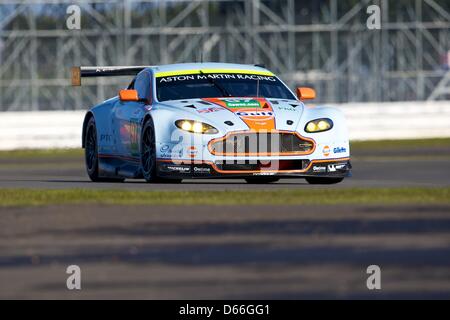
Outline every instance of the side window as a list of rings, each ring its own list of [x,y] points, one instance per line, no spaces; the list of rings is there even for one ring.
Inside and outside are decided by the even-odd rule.
[[[127,89],[129,90],[130,89],[134,89],[135,79],[135,77],[129,85],[128,85]]]
[[[138,90],[138,95],[140,99],[147,99],[148,103],[151,104],[152,102],[151,78],[151,73],[147,71],[143,71],[137,75],[134,85],[134,89]]]

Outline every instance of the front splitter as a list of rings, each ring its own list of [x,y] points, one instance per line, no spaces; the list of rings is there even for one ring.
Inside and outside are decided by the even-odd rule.
[[[157,174],[159,177],[177,179],[197,179],[220,178],[244,178],[262,176],[275,176],[287,178],[310,177],[324,177],[341,178],[351,176],[351,170],[352,166],[349,158],[342,159],[316,160],[309,161],[306,167],[290,170],[275,170],[271,169],[249,170],[232,170],[220,169],[218,164],[205,161],[178,160],[174,161],[165,159],[157,160]]]

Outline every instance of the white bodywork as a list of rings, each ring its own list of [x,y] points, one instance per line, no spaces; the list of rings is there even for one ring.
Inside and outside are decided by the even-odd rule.
[[[140,165],[140,136],[143,125],[150,117],[153,121],[154,127],[157,168],[165,167],[167,177],[183,173],[183,177],[199,177],[237,175],[265,175],[304,176],[336,174],[335,165],[343,166],[342,177],[350,175],[350,153],[348,133],[342,112],[334,108],[318,106],[307,106],[288,89],[290,99],[257,96],[249,97],[241,96],[187,99],[166,99],[158,102],[157,81],[171,81],[174,76],[178,81],[187,75],[196,74],[200,77],[233,74],[238,77],[269,77],[281,82],[285,86],[275,75],[266,69],[257,66],[215,63],[178,64],[146,68],[137,75],[135,89],[149,98],[150,102],[145,103],[122,101],[116,97],[108,100],[90,110],[86,119],[91,115],[95,117],[97,127],[100,173],[105,176],[139,177]],[[238,153],[232,156],[216,154],[212,151],[212,142],[236,133],[275,133],[290,134],[314,144],[309,153]],[[219,170],[217,164],[227,162],[281,162],[287,160],[306,160],[300,167],[277,168],[272,166],[266,171],[263,164],[256,170]],[[211,134],[192,133],[180,129],[174,123],[179,120],[190,120],[205,123],[217,129],[217,133]],[[309,133],[304,130],[309,121],[322,118],[330,119],[334,125],[330,130],[323,132]],[[151,84],[143,86],[137,81],[146,77]],[[243,104],[244,108],[236,107],[229,107]],[[182,165],[190,167],[175,167],[171,165]],[[249,107],[253,102],[257,107]],[[205,164],[201,168],[196,164]],[[172,167],[167,168],[168,162]]]

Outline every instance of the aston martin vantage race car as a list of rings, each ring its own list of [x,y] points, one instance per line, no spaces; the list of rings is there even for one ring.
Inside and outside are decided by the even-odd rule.
[[[330,184],[340,182],[351,173],[349,139],[343,114],[335,108],[305,105],[303,101],[315,98],[315,90],[306,87],[297,88],[296,95],[274,74],[261,66],[217,63],[189,63],[144,67],[72,67],[72,85],[80,85],[83,77],[133,76],[131,83],[116,96],[93,107],[86,113],[82,131],[82,145],[84,149],[87,172],[92,181],[120,181],[143,178],[148,182],[179,182],[184,179],[199,178],[242,178],[251,183],[268,183],[290,177],[302,177],[312,184]]]

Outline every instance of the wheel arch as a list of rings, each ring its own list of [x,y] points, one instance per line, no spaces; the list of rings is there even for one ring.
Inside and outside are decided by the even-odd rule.
[[[151,120],[153,123],[153,127],[154,125],[154,123],[153,116],[149,113],[147,113],[143,118],[141,126],[141,131],[143,130],[146,123]],[[154,133],[156,137],[156,129],[155,131]],[[154,127],[154,129],[155,129],[157,128]]]
[[[147,121],[152,120],[153,122],[153,118],[148,112],[144,117],[142,122],[142,126],[144,126]]]

